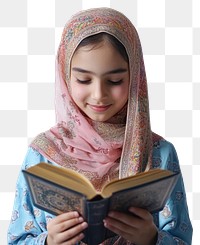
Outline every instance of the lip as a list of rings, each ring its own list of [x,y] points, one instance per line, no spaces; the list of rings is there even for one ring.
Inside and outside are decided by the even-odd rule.
[[[96,111],[97,112],[104,112],[112,105],[94,105],[88,104],[92,110]]]

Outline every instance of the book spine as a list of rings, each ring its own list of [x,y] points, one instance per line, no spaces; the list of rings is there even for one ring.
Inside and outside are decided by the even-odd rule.
[[[99,244],[105,240],[106,238],[106,229],[104,226],[104,225],[103,221],[106,216],[108,212],[108,207],[109,199],[107,198],[108,199],[103,199],[96,201],[88,201],[86,204],[86,213],[87,217],[86,219],[88,223],[88,227],[85,232],[85,237],[83,241],[84,242],[89,245],[95,245]]]

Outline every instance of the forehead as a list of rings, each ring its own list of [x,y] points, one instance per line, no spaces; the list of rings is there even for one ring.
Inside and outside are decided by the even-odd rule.
[[[72,58],[71,63],[71,68],[76,67],[80,67],[85,69],[86,70],[91,71],[97,73],[104,73],[109,70],[117,69],[122,68],[128,69],[128,64],[117,50],[108,42],[103,42],[102,44],[94,47],[90,45],[81,47],[75,52]]]

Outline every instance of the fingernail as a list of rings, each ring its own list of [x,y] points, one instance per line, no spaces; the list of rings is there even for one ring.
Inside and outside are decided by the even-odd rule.
[[[84,238],[85,234],[84,236],[84,233],[80,233],[79,236],[79,238],[80,240]]]
[[[130,207],[129,210],[131,212],[135,213],[136,211],[134,207]]]
[[[88,226],[87,222],[84,222],[80,225],[84,228],[87,228]]]
[[[74,211],[74,216],[77,217],[79,216],[79,213],[76,211]]]
[[[104,218],[103,222],[105,227],[107,227],[107,222]]]
[[[81,217],[78,218],[79,222],[83,222],[83,218]]]
[[[112,211],[108,213],[108,216],[113,217],[114,215],[114,211],[113,213]]]

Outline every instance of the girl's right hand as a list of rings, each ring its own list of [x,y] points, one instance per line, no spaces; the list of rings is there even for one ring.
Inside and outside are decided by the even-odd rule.
[[[67,245],[67,244],[71,245],[75,244],[81,240],[82,240],[84,236],[83,231],[88,226],[86,222],[84,222],[83,218],[78,214],[79,213],[75,211],[73,212],[69,212],[59,215],[50,221],[47,226],[48,235],[46,241],[46,245],[59,245],[63,244]]]

